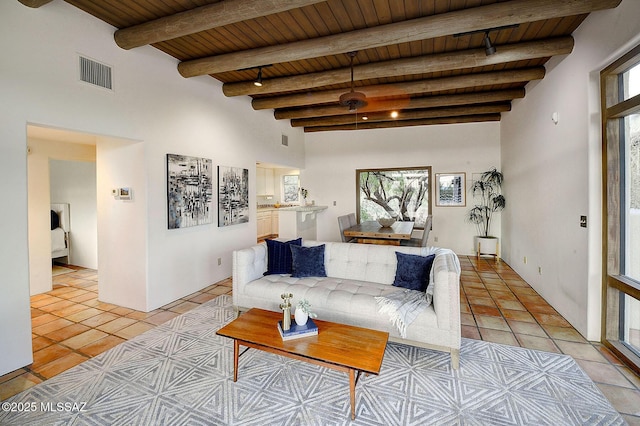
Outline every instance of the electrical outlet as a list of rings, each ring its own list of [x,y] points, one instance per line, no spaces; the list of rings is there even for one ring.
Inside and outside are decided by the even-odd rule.
[[[528,257],[524,256],[523,261],[524,264],[527,264],[527,258]]]
[[[438,242],[438,238],[436,235],[434,238],[434,242]]]
[[[539,275],[543,275],[542,274],[541,266],[538,266],[538,271]]]
[[[333,206],[336,206],[337,205],[336,201],[333,201]]]
[[[221,266],[222,264],[222,258],[218,258],[217,260],[218,266]]]

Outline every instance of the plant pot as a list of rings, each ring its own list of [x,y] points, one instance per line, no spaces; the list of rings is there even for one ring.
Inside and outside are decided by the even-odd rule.
[[[301,309],[300,308],[296,308],[294,313],[294,317],[297,324],[299,325],[303,325],[307,323],[308,319],[308,314]]]
[[[477,256],[486,255],[498,256],[499,239],[496,237],[488,237],[476,236],[476,244]]]

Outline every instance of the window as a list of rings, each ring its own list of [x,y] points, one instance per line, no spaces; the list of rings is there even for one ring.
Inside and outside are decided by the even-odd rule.
[[[283,177],[284,203],[299,202],[299,175],[284,175]]]
[[[411,168],[370,169],[362,169],[356,170],[356,181],[357,193],[356,203],[357,215],[359,222],[374,220],[386,217],[392,217],[399,221],[414,221],[417,228],[423,227],[427,217],[431,212],[431,167],[413,167]]]
[[[605,69],[601,74],[603,130],[603,199],[607,201],[604,206],[603,225],[607,233],[604,237],[603,254],[604,285],[603,310],[604,320],[603,343],[640,373],[640,92],[640,45]]]

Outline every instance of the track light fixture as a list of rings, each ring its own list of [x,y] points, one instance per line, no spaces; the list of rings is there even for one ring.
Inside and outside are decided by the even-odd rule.
[[[489,28],[482,30],[477,30],[466,32],[454,34],[454,37],[459,37],[471,35],[479,33],[484,33],[483,44],[484,44],[486,56],[489,56],[494,54],[498,51],[491,41],[489,33],[492,31],[497,31],[516,28],[519,27],[519,24],[514,24],[497,27]]]
[[[489,33],[489,31],[486,31],[484,37],[483,42],[485,46],[485,52],[487,56],[488,56],[492,55],[496,53],[496,49],[493,45],[490,38]]]
[[[263,65],[259,66],[240,69],[236,70],[239,71],[249,71],[257,69],[258,71],[257,76],[253,83],[255,86],[260,87],[263,85],[263,73],[262,75],[263,68],[267,68],[272,66],[272,64],[266,64],[268,65]]]
[[[263,85],[262,82],[262,68],[261,65],[258,69],[257,79],[254,81],[254,85],[260,87]]]

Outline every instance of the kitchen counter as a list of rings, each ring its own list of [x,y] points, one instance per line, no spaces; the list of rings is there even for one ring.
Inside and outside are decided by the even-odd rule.
[[[316,206],[313,205],[309,206],[302,206],[282,207],[277,210],[286,211],[307,212],[315,212],[327,209],[329,207],[327,206]]]
[[[317,206],[311,205],[309,206],[296,206],[279,208],[279,236],[289,240],[300,237],[306,240],[317,240],[316,219],[317,214],[327,209],[327,206]]]
[[[276,207],[272,205],[260,205],[256,208],[258,212],[265,211],[277,211],[282,210],[286,208],[296,207],[300,207],[299,206],[287,205],[281,205],[280,207]]]

